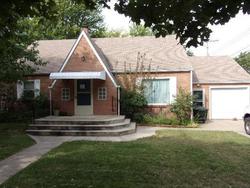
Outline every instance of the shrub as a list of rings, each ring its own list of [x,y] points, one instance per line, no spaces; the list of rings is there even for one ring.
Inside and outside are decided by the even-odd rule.
[[[125,115],[126,117],[130,118],[135,121],[140,122],[143,118],[144,108],[146,107],[147,103],[147,102],[144,96],[140,93],[136,91],[130,91],[123,89],[121,91],[121,97],[120,101],[121,109],[121,114]]]
[[[180,125],[180,122],[175,118],[166,118],[163,114],[155,115],[145,114],[143,118],[143,123],[155,125]]]
[[[175,101],[172,105],[171,108],[171,112],[173,112],[175,114],[181,125],[187,125],[191,120],[191,116],[192,108],[193,98],[191,94],[185,91],[181,88],[179,88],[179,92],[177,96],[176,97]]]
[[[33,120],[35,118],[37,118],[49,115],[49,102],[46,96],[42,95],[40,95],[34,99],[28,98],[30,97],[25,96],[20,100],[10,102],[11,106],[10,106],[5,110],[0,112],[0,122],[29,122]]]

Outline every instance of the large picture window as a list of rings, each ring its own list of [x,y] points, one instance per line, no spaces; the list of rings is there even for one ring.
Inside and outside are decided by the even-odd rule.
[[[144,95],[149,105],[165,105],[170,104],[170,92],[169,79],[151,79],[153,80],[147,79],[149,80],[143,80],[144,91]]]

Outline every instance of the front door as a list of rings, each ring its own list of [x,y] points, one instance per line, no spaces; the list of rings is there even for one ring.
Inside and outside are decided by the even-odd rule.
[[[75,94],[76,92],[75,101],[75,115],[92,115],[93,113],[93,108],[92,91],[92,81],[90,80],[75,80]]]

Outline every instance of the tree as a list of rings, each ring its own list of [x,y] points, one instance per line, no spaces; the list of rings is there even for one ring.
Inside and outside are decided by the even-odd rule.
[[[17,23],[20,18],[25,17],[31,17],[37,15],[42,15],[52,19],[54,16],[54,1],[52,0],[29,1],[27,0],[21,1],[15,0],[4,1],[4,5],[0,7],[0,58],[0,78],[1,82],[12,82],[16,80],[21,78],[24,73],[28,74],[35,70],[31,66],[25,63],[27,61],[31,61],[35,64],[42,64],[38,57],[35,48],[35,44],[33,39],[25,33],[23,32],[22,27],[19,27]]]
[[[38,56],[38,52],[35,50],[36,44],[34,35],[29,35],[24,28],[28,26],[19,21],[25,18],[31,19],[35,17],[39,17],[44,18],[38,21],[43,21],[43,19],[47,19],[56,20],[57,15],[56,4],[55,0],[9,0],[5,1],[3,6],[0,6],[0,45],[0,82],[14,82],[19,79],[22,79],[23,75],[32,73],[35,69],[36,65],[40,65],[43,64],[41,60]],[[82,4],[84,3],[87,7],[92,9],[95,8],[95,3],[91,0],[71,0],[72,3],[77,3]]]
[[[250,73],[250,52],[243,52],[242,54],[241,52],[239,56],[235,58],[235,62],[236,60],[239,64],[240,65],[248,72]]]
[[[250,0],[234,0],[236,1],[228,0],[180,0],[176,1],[158,0],[118,0],[115,4],[115,10],[122,14],[131,18],[131,20],[137,24],[145,23],[145,27],[150,27],[158,38],[160,36],[165,36],[169,33],[175,33],[178,38],[180,38],[180,43],[184,44],[188,47],[192,46],[196,47],[208,41],[212,30],[207,26],[210,25],[224,24],[234,17],[241,11],[245,14],[250,14]],[[111,0],[105,0],[97,1],[91,0],[94,2],[107,4]]]
[[[134,25],[130,26],[129,35],[132,36],[152,36],[153,34],[152,30],[150,28],[146,27],[143,26],[145,25],[140,25],[132,24]]]
[[[94,37],[101,37],[105,31],[105,27],[100,7],[98,7],[94,10],[85,9],[87,7],[83,4],[79,4],[70,0],[56,0],[56,4],[55,7],[57,14],[56,18],[52,20],[50,19],[45,19],[41,16],[32,18],[26,18],[20,21],[20,25],[26,25],[26,31],[29,35],[33,35],[37,40],[46,39],[68,39],[77,38],[80,32],[83,27],[87,27],[91,36]]]

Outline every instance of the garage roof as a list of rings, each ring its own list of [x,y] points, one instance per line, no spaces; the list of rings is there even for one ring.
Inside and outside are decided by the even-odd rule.
[[[190,57],[192,65],[194,70],[193,75],[193,83],[250,83],[250,76],[233,58],[226,56],[206,56],[202,57],[194,56],[195,57]]]

